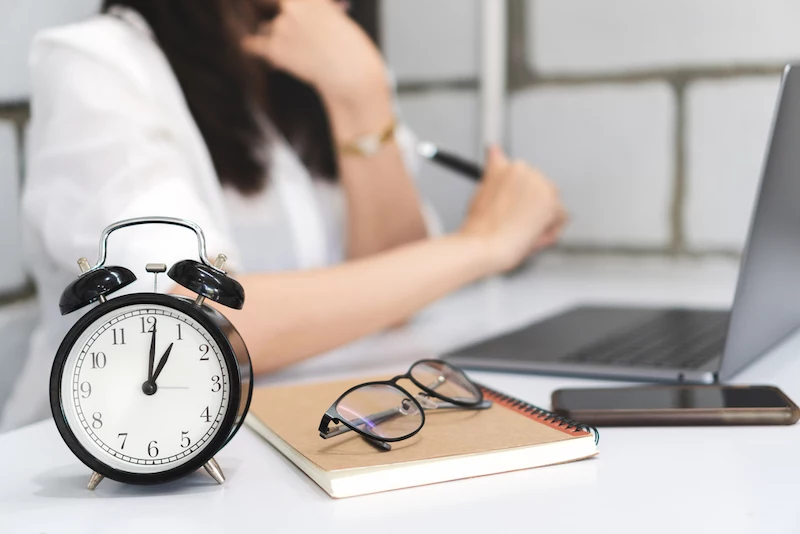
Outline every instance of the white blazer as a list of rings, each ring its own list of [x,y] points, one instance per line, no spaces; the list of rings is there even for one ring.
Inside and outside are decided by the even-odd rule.
[[[32,114],[27,146],[27,172],[23,190],[23,230],[27,255],[37,287],[42,320],[32,339],[29,358],[0,419],[0,429],[11,429],[49,416],[47,379],[55,352],[67,331],[86,309],[61,317],[57,306],[62,291],[79,273],[75,260],[84,256],[94,265],[101,230],[114,221],[131,217],[157,215],[186,218],[199,224],[206,235],[210,256],[225,252],[238,272],[297,269],[323,266],[340,261],[344,257],[345,219],[344,196],[338,186],[313,179],[285,141],[272,146],[269,188],[251,198],[220,185],[209,152],[184,99],[181,88],[144,19],[132,10],[119,9],[108,15],[98,15],[86,21],[40,33],[32,46],[30,61],[32,80]],[[193,234],[173,227],[137,227],[116,232],[109,240],[108,264],[129,267],[139,279],[122,292],[152,291],[153,278],[143,270],[146,262],[170,263],[197,255]],[[416,169],[412,137],[405,129],[397,136],[412,175]],[[159,290],[167,289],[171,281],[162,275]]]

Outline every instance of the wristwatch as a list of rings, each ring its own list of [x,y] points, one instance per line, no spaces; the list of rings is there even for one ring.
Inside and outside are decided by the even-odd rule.
[[[397,127],[397,121],[392,119],[391,123],[378,133],[361,136],[347,143],[340,145],[339,149],[340,153],[349,155],[366,156],[366,157],[373,156],[379,152],[383,145],[391,141],[394,137],[395,131]]]

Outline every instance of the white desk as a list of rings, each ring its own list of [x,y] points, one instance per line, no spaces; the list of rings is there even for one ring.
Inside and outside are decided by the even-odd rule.
[[[564,531],[673,533],[678,532],[800,532],[800,508],[795,501],[800,492],[800,427],[603,429],[599,457],[594,460],[334,501],[266,443],[245,428],[217,457],[229,479],[222,487],[200,473],[177,482],[157,487],[132,487],[105,480],[93,494],[85,489],[89,471],[74,458],[61,440],[52,422],[48,421],[0,436],[0,529],[2,533],[176,532],[197,534],[207,532],[366,532],[465,532],[510,531],[546,533]],[[297,366],[266,382],[288,382],[402,370],[414,360],[518,324],[580,300],[704,304],[725,305],[732,297],[736,263],[727,261],[667,263],[655,260],[587,260],[551,258],[513,277],[480,283],[435,305],[406,328],[380,336]],[[789,340],[738,377],[739,382],[776,384],[800,401],[800,338]],[[479,381],[548,408],[550,394],[557,387],[601,383],[586,380],[486,373],[473,373]]]

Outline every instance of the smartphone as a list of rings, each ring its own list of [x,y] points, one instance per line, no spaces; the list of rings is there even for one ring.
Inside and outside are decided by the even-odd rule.
[[[796,423],[800,417],[800,409],[777,387],[767,386],[686,385],[667,385],[638,387],[583,389],[560,389],[552,393],[553,411],[564,417],[595,426],[673,426],[696,425],[788,425]]]

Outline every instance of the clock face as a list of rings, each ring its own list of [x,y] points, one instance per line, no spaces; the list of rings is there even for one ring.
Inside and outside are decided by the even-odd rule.
[[[189,315],[171,307],[154,304],[133,304],[113,310],[90,324],[78,337],[67,356],[60,385],[61,403],[65,420],[78,442],[99,461],[115,469],[138,474],[159,473],[180,466],[199,455],[218,432],[229,408],[231,384],[228,369],[220,348],[208,331]]]

